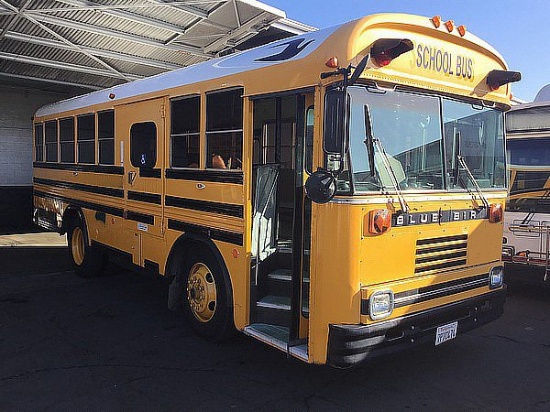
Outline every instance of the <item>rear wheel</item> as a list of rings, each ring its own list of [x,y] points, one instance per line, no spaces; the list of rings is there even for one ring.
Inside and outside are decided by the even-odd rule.
[[[234,329],[233,324],[233,316],[232,295],[227,272],[218,261],[212,253],[203,248],[189,253],[188,257],[178,269],[177,279],[182,297],[184,311],[194,332],[200,336],[209,340],[218,341],[226,339]]]
[[[104,268],[105,258],[104,254],[93,247],[89,245],[87,232],[85,223],[81,217],[75,217],[69,226],[68,235],[68,245],[70,254],[73,264],[73,268],[76,274],[81,277],[88,278],[97,276],[101,274]]]

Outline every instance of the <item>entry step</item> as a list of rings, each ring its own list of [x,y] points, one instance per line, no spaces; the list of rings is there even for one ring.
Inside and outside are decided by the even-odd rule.
[[[269,295],[264,297],[257,302],[257,307],[287,311],[290,311],[291,307],[291,301],[290,297],[284,296]]]
[[[283,281],[286,282],[290,282],[292,278],[291,271],[287,269],[278,269],[268,274],[268,279],[273,280]],[[303,281],[305,283],[309,283],[309,278],[304,278]]]

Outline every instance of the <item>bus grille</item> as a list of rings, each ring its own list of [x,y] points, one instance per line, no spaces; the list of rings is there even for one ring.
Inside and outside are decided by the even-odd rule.
[[[467,261],[467,240],[468,236],[466,234],[462,235],[423,239],[419,239],[416,244],[415,274],[427,274],[439,271],[444,271],[461,266],[465,265]]]

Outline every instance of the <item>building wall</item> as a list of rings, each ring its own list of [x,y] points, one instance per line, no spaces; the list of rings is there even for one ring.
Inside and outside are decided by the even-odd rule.
[[[0,84],[0,233],[14,232],[32,228],[32,116],[38,108],[48,103],[64,99],[74,95],[66,92],[62,93],[14,86],[8,86]]]

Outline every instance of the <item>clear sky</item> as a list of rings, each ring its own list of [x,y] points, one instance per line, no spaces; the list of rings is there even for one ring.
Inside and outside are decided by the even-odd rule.
[[[288,18],[319,28],[329,27],[371,14],[385,12],[394,12],[415,14],[429,17],[440,15],[444,21],[451,19],[458,25],[465,25],[468,31],[488,42],[503,56],[511,70],[516,70],[522,72],[522,80],[512,86],[512,92],[515,97],[528,101],[532,101],[540,89],[550,82],[550,0],[544,0],[367,0],[263,0],[264,3],[285,11]]]

